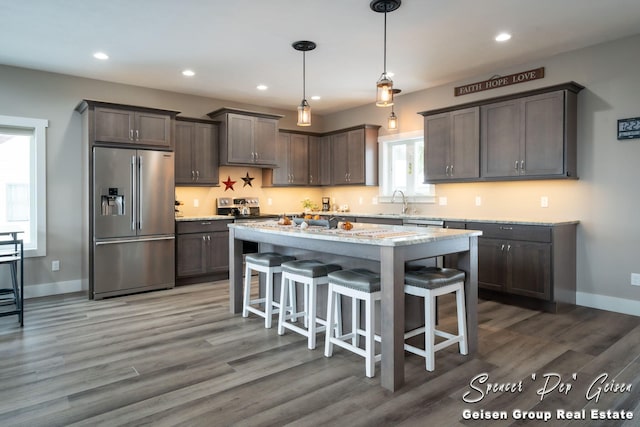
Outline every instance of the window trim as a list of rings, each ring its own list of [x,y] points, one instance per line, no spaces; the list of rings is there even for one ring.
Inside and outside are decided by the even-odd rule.
[[[378,203],[391,203],[392,196],[384,194],[385,185],[386,183],[385,166],[385,155],[386,147],[390,144],[408,140],[419,139],[424,139],[424,134],[423,130],[417,130],[406,132],[386,135],[378,137],[379,153],[379,175],[380,179],[379,192],[377,199]],[[408,195],[406,198],[409,203],[435,203],[435,185],[431,184],[430,189],[428,194],[420,195]],[[401,203],[397,198],[394,203]]]
[[[35,223],[31,225],[33,233],[32,234],[35,238],[35,249],[25,249],[24,254],[25,257],[33,257],[46,256],[46,239],[47,235],[46,228],[46,129],[49,124],[49,120],[43,119],[8,116],[0,115],[0,126],[6,128],[13,128],[33,131],[33,154],[30,158],[30,179],[32,192],[30,190],[30,206],[35,206],[32,212],[36,216]]]

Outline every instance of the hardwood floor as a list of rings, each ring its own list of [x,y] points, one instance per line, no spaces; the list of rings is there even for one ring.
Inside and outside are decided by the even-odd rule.
[[[307,350],[305,338],[290,332],[278,337],[276,327],[266,331],[263,319],[253,316],[247,319],[228,313],[227,281],[223,281],[98,301],[88,301],[84,295],[57,296],[26,301],[25,328],[19,329],[16,317],[0,318],[0,426],[97,426],[141,425],[242,426],[320,425],[343,426],[496,426],[544,424],[539,420],[517,420],[513,410],[536,411],[531,414],[543,416],[548,410],[552,418],[544,426],[638,426],[640,421],[640,318],[581,307],[564,314],[549,314],[483,300],[479,303],[480,349],[475,357],[458,355],[456,346],[437,352],[435,373],[425,372],[423,358],[406,354],[406,386],[394,394],[380,388],[379,378],[365,378],[364,359],[336,347],[333,358],[324,358],[321,338],[317,350]],[[469,386],[471,379],[486,372],[490,383],[522,383],[522,391],[489,393],[478,403],[464,403],[462,396],[466,391],[472,400],[480,394]],[[599,401],[585,397],[590,385],[601,373],[608,373],[608,382],[632,384],[629,391],[599,394]],[[632,411],[634,418],[628,421],[591,420],[590,409]],[[553,385],[557,373],[572,389],[562,394],[557,389],[542,398],[535,392],[545,386],[545,373]],[[508,420],[463,419],[465,408],[474,411],[506,411]],[[455,305],[452,297],[440,300],[441,325],[454,326]],[[559,420],[557,410],[577,411],[586,409],[586,420]],[[473,383],[484,390],[488,384]]]

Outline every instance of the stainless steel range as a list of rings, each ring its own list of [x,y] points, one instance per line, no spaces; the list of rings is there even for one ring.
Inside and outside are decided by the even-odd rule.
[[[264,221],[277,218],[279,217],[275,214],[264,214],[260,212],[259,197],[242,197],[236,198],[225,197],[217,199],[217,215],[228,215],[234,217],[234,222]],[[258,244],[250,241],[243,241],[243,254],[258,252]]]
[[[278,215],[274,214],[262,214],[260,210],[259,197],[241,197],[237,198],[225,197],[217,199],[217,214],[233,216],[236,222],[258,221],[278,218]]]

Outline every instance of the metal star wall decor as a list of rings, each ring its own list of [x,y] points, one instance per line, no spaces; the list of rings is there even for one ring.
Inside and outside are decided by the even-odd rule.
[[[222,182],[225,186],[225,190],[223,191],[228,191],[226,190],[231,189],[233,192],[234,190],[233,185],[237,182],[230,179],[230,176],[228,176],[227,180]]]
[[[250,177],[248,172],[247,172],[245,177],[240,178],[244,181],[243,188],[248,185],[251,187],[252,187],[252,180],[256,178],[252,177]]]

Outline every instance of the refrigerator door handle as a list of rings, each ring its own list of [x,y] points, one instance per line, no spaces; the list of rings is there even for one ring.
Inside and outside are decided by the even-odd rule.
[[[136,239],[123,239],[119,240],[99,241],[96,242],[95,245],[98,246],[114,244],[130,243],[141,242],[153,241],[170,240],[175,240],[175,236],[165,236],[161,237],[155,237]]]
[[[136,176],[135,172],[136,164],[136,157],[135,155],[131,157],[131,172],[130,170],[131,178],[131,230],[135,231],[136,227],[136,219],[137,221],[136,214],[137,207],[136,198]]]
[[[138,156],[139,167],[138,174],[138,180],[139,178],[138,187],[138,213],[139,219],[138,226],[139,230],[142,230],[143,222],[142,217],[143,219],[143,186],[144,188],[143,181],[143,160],[142,156]]]

